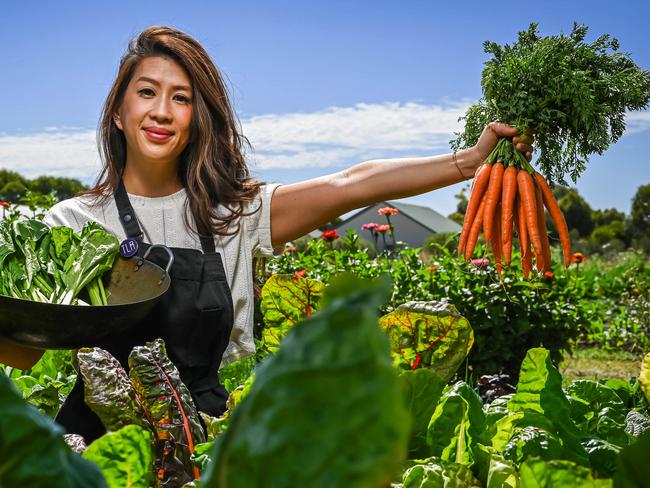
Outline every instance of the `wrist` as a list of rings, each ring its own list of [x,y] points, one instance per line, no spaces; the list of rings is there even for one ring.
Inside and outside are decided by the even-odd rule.
[[[453,154],[453,162],[463,180],[472,179],[478,166],[480,166],[481,161],[477,153],[471,148],[455,151]]]

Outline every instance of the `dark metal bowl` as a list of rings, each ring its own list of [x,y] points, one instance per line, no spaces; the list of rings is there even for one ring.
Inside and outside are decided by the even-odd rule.
[[[149,261],[138,257],[127,259],[118,256],[110,273],[109,282],[105,287],[110,293],[107,306],[87,306],[48,304],[8,297],[0,296],[0,337],[21,345],[51,349],[70,349],[98,345],[140,323],[170,286],[170,279],[168,271]]]

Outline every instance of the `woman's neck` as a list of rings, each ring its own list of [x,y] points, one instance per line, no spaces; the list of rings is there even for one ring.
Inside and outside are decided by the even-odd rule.
[[[150,197],[158,197],[167,196],[177,192],[183,188],[182,184],[175,168],[171,171],[153,171],[149,168],[145,169],[135,164],[126,164],[123,176],[123,182],[128,193],[141,196]]]

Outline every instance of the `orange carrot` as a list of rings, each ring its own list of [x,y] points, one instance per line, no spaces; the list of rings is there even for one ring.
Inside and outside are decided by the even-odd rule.
[[[486,192],[486,203],[484,211],[483,219],[484,235],[486,242],[490,242],[492,231],[496,206],[501,197],[502,182],[504,170],[503,164],[497,161],[493,166],[490,176],[488,186]]]
[[[502,279],[502,253],[501,224],[502,218],[501,214],[502,210],[501,203],[497,203],[494,218],[494,227],[490,241],[495,262],[498,273],[499,279]]]
[[[518,234],[521,246],[522,251],[526,249],[530,250],[530,241],[527,229],[527,225],[525,219],[525,212],[523,208],[523,203],[520,195],[518,195],[516,205],[517,203],[517,214]]]
[[[483,220],[484,209],[485,207],[486,194],[484,194],[482,198],[474,220],[470,229],[467,240],[467,244],[465,250],[465,259],[470,260],[474,250],[480,231]]]
[[[543,255],[541,236],[539,231],[536,204],[536,193],[534,180],[530,174],[525,170],[519,170],[517,178],[519,194],[521,198],[525,217],[526,227],[530,240],[534,247],[536,258]],[[541,266],[542,263],[537,263]]]
[[[517,169],[513,166],[509,166],[504,172],[503,178],[501,204],[501,221],[500,221],[502,249],[505,265],[509,266],[511,259],[514,206],[515,199],[517,192]]]
[[[571,249],[568,228],[563,214],[548,184],[542,175],[536,172],[534,176],[542,192],[543,202],[548,210],[557,230],[561,243],[565,266],[568,268],[571,262]]]
[[[527,279],[531,270],[532,264],[531,257],[530,242],[527,235],[526,224],[523,215],[523,211],[521,205],[521,201],[518,197],[517,208],[517,219],[515,219],[515,224],[519,238],[521,254],[521,262],[524,278]]]
[[[461,256],[467,242],[468,235],[477,212],[484,193],[488,183],[492,165],[485,163],[478,168],[475,174],[468,205],[466,210],[458,248],[458,255]]]
[[[544,272],[551,270],[551,261],[550,246],[547,233],[543,201],[542,195],[542,191],[538,184],[535,181],[536,212],[537,210],[538,227],[542,244],[542,253],[543,263],[541,267]]]

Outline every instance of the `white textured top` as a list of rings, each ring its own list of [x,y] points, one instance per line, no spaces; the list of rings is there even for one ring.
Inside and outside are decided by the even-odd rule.
[[[215,249],[220,253],[232,295],[234,310],[234,322],[229,345],[224,354],[222,365],[255,352],[253,333],[254,315],[253,264],[253,257],[278,255],[279,251],[274,251],[271,242],[270,204],[273,193],[279,185],[263,185],[256,199],[243,209],[246,214],[262,205],[258,212],[242,217],[239,233],[231,236],[215,236]],[[183,219],[187,195],[183,189],[171,195],[153,198],[129,194],[129,199],[138,219],[146,243],[201,250],[200,241],[195,233],[187,230]],[[76,197],[60,202],[50,209],[45,219],[49,226],[61,225],[70,227],[79,232],[87,221],[96,221],[121,241],[126,237],[120,221],[117,207],[113,197],[101,205],[89,206],[90,197]],[[193,224],[193,217],[188,220]]]

